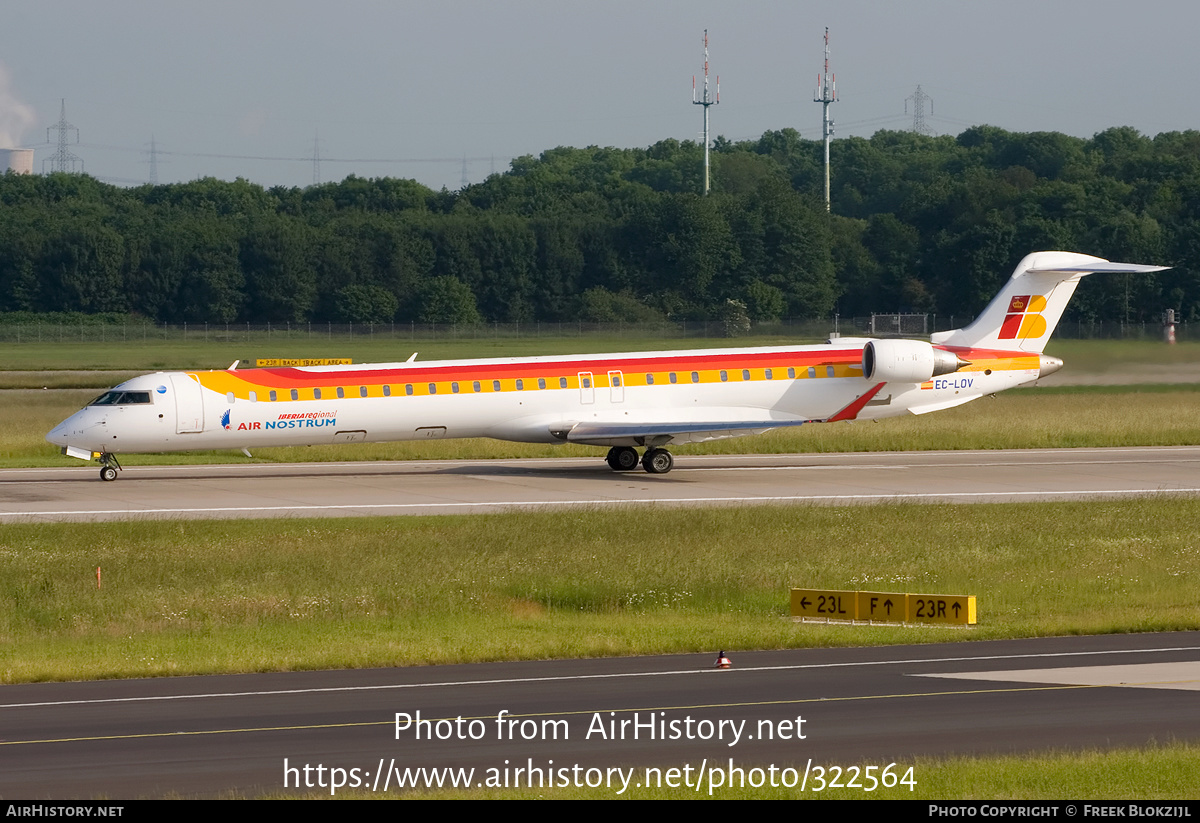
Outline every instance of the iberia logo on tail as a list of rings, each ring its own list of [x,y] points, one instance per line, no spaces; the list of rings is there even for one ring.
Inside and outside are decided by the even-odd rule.
[[[1041,313],[1046,307],[1046,297],[1039,295],[1021,295],[1012,297],[998,336],[999,339],[1021,339],[1040,338],[1047,333],[1047,323]]]

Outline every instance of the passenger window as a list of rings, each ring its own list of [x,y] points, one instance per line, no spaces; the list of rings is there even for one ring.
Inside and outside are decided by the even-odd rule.
[[[654,378],[653,374],[647,373],[645,377],[646,377],[646,385],[654,385]]]
[[[481,390],[481,383],[478,381],[473,381],[473,391],[478,394]]]
[[[277,401],[277,393],[274,389],[269,392],[269,401],[273,402]]]
[[[835,376],[835,370],[833,366],[826,366],[826,373],[827,377],[831,377],[831,378]]]
[[[677,383],[677,375],[674,371],[669,374],[669,381],[672,385]]]
[[[368,389],[364,386],[360,386],[360,397],[368,397]]]
[[[567,388],[568,384],[567,382],[567,378],[563,377],[559,377],[559,388],[563,389]]]
[[[796,373],[794,367],[789,367],[787,373],[789,379],[795,379]]]
[[[319,388],[315,388],[317,389],[314,389],[314,399],[319,400],[322,396],[321,391]]]
[[[773,380],[773,373],[772,369],[767,368],[764,372],[764,376],[766,380]]]
[[[391,396],[391,390],[390,385],[383,385],[383,394],[386,398]]]
[[[586,377],[583,380],[583,388],[591,388],[592,386],[590,378]]]
[[[539,389],[545,389],[546,387],[546,382],[544,378],[539,378],[538,381],[538,385]]]
[[[493,380],[493,392],[501,392],[501,385],[499,380]]]
[[[692,383],[698,383],[699,379],[698,372],[694,371],[691,374],[691,379]]]
[[[437,391],[437,387],[435,383],[428,383],[428,393],[431,395],[435,395]]]
[[[257,402],[257,394],[254,390],[249,393],[249,402]]]
[[[340,387],[337,387],[336,393],[338,398],[344,398],[344,388],[339,386]]]
[[[235,401],[235,394],[231,391],[226,394],[228,404],[233,404]]]
[[[816,372],[815,367],[808,367],[807,373],[809,378],[816,378]]]
[[[405,389],[406,395],[411,396],[414,394],[414,389],[412,384],[406,384]]]
[[[728,379],[728,375],[726,370],[720,370],[720,380],[725,383]]]
[[[459,385],[457,381],[451,383],[451,387],[452,393],[459,393]]]
[[[750,372],[747,368],[742,371],[742,381],[750,381]]]
[[[294,389],[293,388],[290,392],[291,399],[294,400],[292,401],[298,400],[298,390]]]
[[[523,391],[523,379],[516,379],[516,390]]]

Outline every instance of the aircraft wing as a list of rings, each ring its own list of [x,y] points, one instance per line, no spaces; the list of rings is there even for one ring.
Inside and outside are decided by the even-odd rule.
[[[575,443],[595,445],[642,445],[655,446],[668,444],[695,443],[744,435],[762,433],[776,428],[798,426],[812,421],[805,419],[755,419],[756,420],[637,423],[628,422],[610,423],[578,423],[566,433],[566,441]]]
[[[833,422],[841,420],[853,420],[885,384],[877,383],[829,417],[822,419],[761,417],[723,420],[636,422],[579,422],[564,433],[568,442],[596,445],[624,445],[661,446],[670,443],[696,443],[751,434],[757,434],[779,428],[797,426],[812,422]]]

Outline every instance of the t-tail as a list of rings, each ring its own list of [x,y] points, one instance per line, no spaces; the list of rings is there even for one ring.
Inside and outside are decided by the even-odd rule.
[[[1146,273],[1159,271],[1169,267],[1110,262],[1101,258],[1072,252],[1046,251],[1032,253],[1023,258],[1004,287],[977,319],[965,328],[932,334],[931,341],[935,345],[951,347],[1016,350],[1041,355],[1081,278],[1091,273]]]

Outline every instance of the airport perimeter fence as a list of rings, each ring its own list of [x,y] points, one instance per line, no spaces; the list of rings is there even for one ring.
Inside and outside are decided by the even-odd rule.
[[[791,318],[774,322],[754,324],[748,334],[731,334],[724,320],[627,323],[550,322],[459,324],[392,323],[382,324],[344,324],[322,323],[284,324],[220,323],[161,324],[131,318],[125,322],[0,322],[0,344],[152,342],[156,341],[223,342],[258,342],[377,338],[400,341],[498,341],[520,339],[586,337],[650,340],[768,338],[800,342],[821,342],[835,332],[841,336],[898,336],[883,332],[877,316],[833,319]],[[1107,321],[1061,321],[1054,336],[1070,339],[1164,340],[1164,327],[1158,322],[1126,323]],[[924,326],[929,331],[954,329],[964,319],[929,315]],[[1200,339],[1200,334],[1184,321],[1175,325],[1177,341]],[[920,330],[903,335],[922,337]]]

